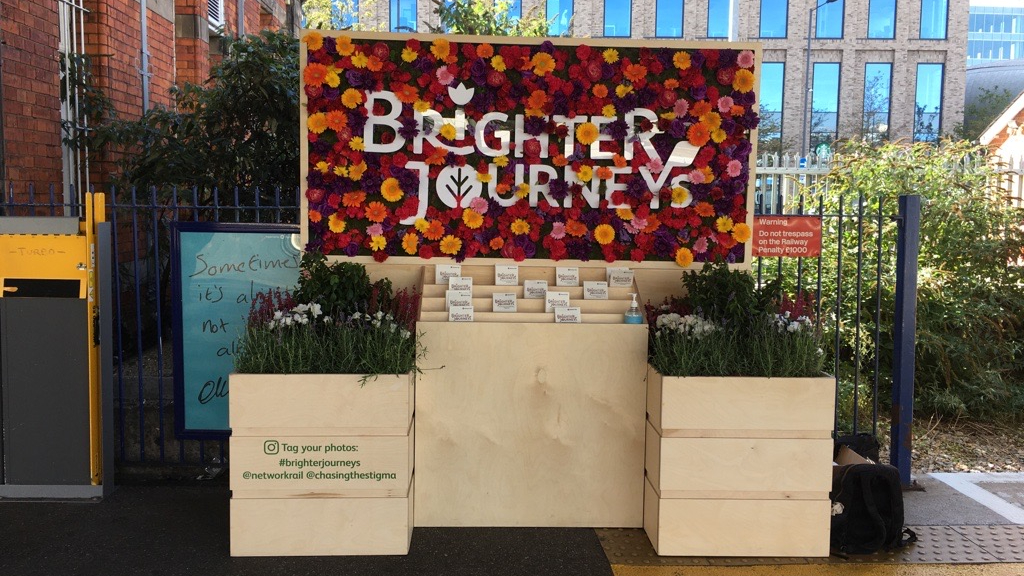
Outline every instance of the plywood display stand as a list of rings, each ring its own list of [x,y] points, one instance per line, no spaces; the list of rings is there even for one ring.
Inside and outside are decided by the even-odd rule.
[[[230,378],[231,469],[230,538],[232,556],[369,555],[408,554],[413,523],[414,382],[412,375],[376,377],[362,383],[359,375],[264,375],[232,374]]]
[[[644,527],[658,554],[678,556],[738,556],[823,557],[829,554],[831,463],[835,381],[831,378],[664,377],[650,368],[647,382],[646,473]]]
[[[424,270],[424,296],[418,330],[427,352],[417,387],[416,526],[521,526],[638,527],[642,526],[645,387],[647,325],[625,325],[622,315],[629,306],[628,288],[611,288],[608,300],[582,300],[582,288],[555,288],[555,267],[519,265],[519,286],[494,286],[494,265],[462,265],[462,276],[473,277],[475,322],[447,322],[443,286],[436,285],[433,265]],[[523,280],[548,280],[550,289],[570,292],[571,306],[580,306],[583,324],[555,324],[551,313],[543,313],[543,301],[523,299]],[[518,313],[490,312],[492,292],[517,292]],[[605,268],[580,266],[581,280],[605,280]]]

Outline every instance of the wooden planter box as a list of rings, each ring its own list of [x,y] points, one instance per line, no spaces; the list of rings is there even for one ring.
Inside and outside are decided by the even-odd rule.
[[[644,527],[657,552],[662,555],[697,556],[828,556],[829,550],[831,463],[835,384],[834,378],[665,377],[649,368],[647,393],[646,472]]]
[[[362,383],[360,375],[230,375],[229,420],[232,428],[230,479],[231,491],[231,556],[254,556],[408,554],[412,531],[414,447],[414,381],[412,375],[382,376]]]

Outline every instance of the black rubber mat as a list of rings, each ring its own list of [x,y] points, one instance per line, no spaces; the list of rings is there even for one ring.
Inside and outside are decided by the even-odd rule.
[[[102,503],[0,502],[0,572],[3,576],[68,575],[92,576],[137,575],[164,576],[247,575],[258,576],[348,575],[355,576],[417,575],[444,576],[611,576],[612,571],[593,529],[515,528],[415,528],[409,556],[230,558],[227,486],[146,486],[122,487]]]

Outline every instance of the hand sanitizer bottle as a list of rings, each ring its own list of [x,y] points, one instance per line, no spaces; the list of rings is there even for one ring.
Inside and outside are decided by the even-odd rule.
[[[630,293],[632,300],[631,305],[624,315],[624,322],[627,324],[644,324],[644,317],[639,308],[636,299],[636,293]]]

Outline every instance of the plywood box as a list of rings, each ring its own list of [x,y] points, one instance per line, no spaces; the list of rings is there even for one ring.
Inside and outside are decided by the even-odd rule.
[[[304,498],[258,499],[232,498],[231,503],[230,547],[232,556],[315,556],[338,555],[400,555],[408,553],[412,535],[414,490],[411,485],[403,498]]]
[[[644,527],[658,555],[671,556],[826,557],[829,553],[830,505],[828,499],[816,500],[681,499],[661,498],[648,481],[645,487],[645,510]]]

